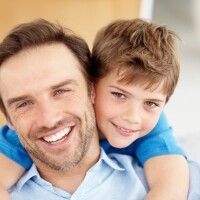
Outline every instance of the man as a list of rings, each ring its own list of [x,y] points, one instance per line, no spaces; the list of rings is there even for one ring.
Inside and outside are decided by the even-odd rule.
[[[123,199],[124,192],[128,195],[127,199],[142,199],[145,194],[145,189],[134,171],[128,164],[131,163],[131,159],[124,157],[124,162],[127,162],[126,167],[131,169],[128,171],[124,170],[123,161],[119,165],[113,157],[113,161],[107,157],[104,152],[100,152],[98,137],[95,122],[95,118],[92,103],[92,93],[87,80],[85,69],[89,64],[89,49],[83,40],[75,36],[68,29],[65,34],[61,29],[43,20],[35,22],[23,25],[16,28],[3,42],[1,46],[1,60],[0,77],[2,108],[10,126],[18,132],[18,136],[34,162],[34,164],[31,168],[21,179],[11,193],[13,199],[60,199],[64,198],[73,199],[73,198],[82,199]],[[21,36],[19,40],[16,35]]]
[[[12,199],[42,199],[47,198],[48,200],[67,199],[93,199],[97,200],[104,199],[137,199],[135,200],[144,199],[146,192],[146,187],[141,170],[135,161],[130,158],[131,157],[114,154],[109,157],[100,149],[92,104],[94,96],[87,77],[86,68],[90,63],[90,54],[86,43],[68,30],[64,32],[62,27],[58,27],[44,20],[41,20],[18,26],[5,38],[0,47],[0,86],[1,108],[5,115],[10,127],[17,131],[19,137],[23,145],[28,152],[34,163],[28,171],[10,191]]]

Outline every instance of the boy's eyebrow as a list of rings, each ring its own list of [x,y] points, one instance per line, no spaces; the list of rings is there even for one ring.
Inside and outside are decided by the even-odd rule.
[[[127,91],[124,90],[116,86],[114,86],[110,85],[110,86],[107,87],[113,88],[119,90],[124,93],[131,95],[133,95]]]
[[[112,85],[108,87],[116,89],[124,93],[132,96],[133,95],[129,92],[122,89],[118,87],[114,86],[112,86]],[[166,99],[158,99],[152,98],[148,98],[145,100],[157,102],[160,103],[162,103],[166,101]]]
[[[165,102],[165,100],[159,99],[152,99],[150,98],[146,100],[151,101],[161,103]]]

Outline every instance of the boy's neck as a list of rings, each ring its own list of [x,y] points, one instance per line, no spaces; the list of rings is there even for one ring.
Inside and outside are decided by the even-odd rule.
[[[99,131],[98,133],[100,141],[102,139],[106,139],[104,135]]]

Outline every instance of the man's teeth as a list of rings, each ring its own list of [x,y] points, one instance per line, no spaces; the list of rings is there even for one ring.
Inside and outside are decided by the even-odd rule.
[[[69,128],[64,128],[64,129],[54,134],[54,135],[43,137],[44,140],[48,142],[55,142],[62,139],[64,136],[68,135],[71,130],[71,128],[67,127]]]

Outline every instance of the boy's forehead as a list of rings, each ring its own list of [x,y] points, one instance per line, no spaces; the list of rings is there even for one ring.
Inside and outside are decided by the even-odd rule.
[[[164,85],[164,80],[158,81],[153,80],[147,76],[143,76],[143,74],[139,74],[137,73],[134,77],[134,73],[130,73],[130,71],[125,69],[126,68],[119,68],[117,69],[112,70],[105,76],[108,77],[109,75],[110,79],[111,79],[115,81],[120,85],[131,87],[132,86],[138,86],[150,92],[158,92],[164,94],[165,94]]]

